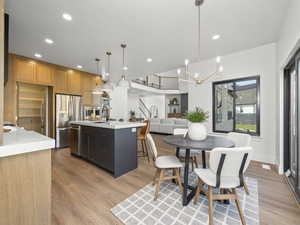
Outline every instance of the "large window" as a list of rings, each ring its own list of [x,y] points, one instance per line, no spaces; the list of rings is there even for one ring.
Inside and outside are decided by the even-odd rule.
[[[215,82],[213,84],[213,131],[216,132],[224,132],[224,133],[233,131],[236,132],[248,133],[252,135],[260,135],[260,107],[259,102],[260,84],[260,80],[259,76],[245,78]]]

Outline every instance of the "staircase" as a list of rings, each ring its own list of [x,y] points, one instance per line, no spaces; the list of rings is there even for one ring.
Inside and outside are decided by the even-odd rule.
[[[142,98],[139,98],[139,109],[140,111],[143,115],[145,119],[149,119],[157,117],[158,113],[157,106],[153,105],[152,105],[149,107],[146,105]]]

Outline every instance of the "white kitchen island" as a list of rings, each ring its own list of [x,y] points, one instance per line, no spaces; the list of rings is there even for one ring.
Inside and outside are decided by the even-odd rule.
[[[17,128],[16,130],[8,133],[4,133],[3,138],[3,143],[0,147],[0,224],[11,225],[51,225],[51,150],[55,145],[55,140],[49,138],[35,132]]]

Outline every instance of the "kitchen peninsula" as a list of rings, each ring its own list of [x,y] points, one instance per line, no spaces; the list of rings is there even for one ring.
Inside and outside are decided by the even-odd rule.
[[[117,122],[113,121],[109,122],[93,121],[73,121],[71,123],[73,127],[73,132],[71,132],[71,154],[78,156],[87,161],[92,163],[101,168],[113,174],[115,178],[137,168],[137,128],[145,125],[144,123],[122,122]],[[76,129],[77,133],[73,134]]]

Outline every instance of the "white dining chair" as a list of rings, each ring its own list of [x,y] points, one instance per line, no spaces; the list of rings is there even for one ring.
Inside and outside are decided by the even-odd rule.
[[[251,135],[247,134],[234,132],[229,132],[231,133],[228,133],[227,137],[234,142],[236,148],[237,147],[245,147],[250,146],[252,138]],[[244,189],[247,195],[251,195],[250,194],[247,184],[245,182],[244,187]]]
[[[198,200],[200,192],[204,192],[208,198],[209,204],[209,225],[213,225],[213,200],[235,200],[241,220],[243,225],[246,225],[245,219],[237,196],[236,189],[244,186],[244,173],[249,165],[252,155],[253,151],[251,147],[237,147],[235,148],[217,148],[213,149],[210,153],[209,164],[209,168],[205,169],[199,168],[194,170],[198,177],[198,184],[194,200],[194,204],[196,204]],[[221,189],[220,194],[213,194],[213,188],[217,188]],[[205,183],[208,187],[206,192],[203,187],[203,186]]]
[[[198,156],[199,154],[199,150],[191,149],[190,150],[190,159],[192,167],[193,172],[194,170],[194,168],[198,168],[197,154]],[[173,131],[173,135],[187,135],[188,129],[179,128],[175,128]],[[179,157],[181,158],[185,158],[186,152],[186,150],[184,149],[179,149]]]
[[[235,147],[243,147],[250,146],[252,137],[251,136],[251,135],[243,133],[231,132],[227,134],[227,137],[235,143]]]
[[[156,146],[154,141],[150,133],[148,133],[147,136],[146,142],[147,142],[151,153],[153,157],[154,164],[156,168],[156,173],[153,180],[153,185],[157,184],[156,185],[156,189],[154,199],[155,201],[158,197],[161,182],[167,180],[172,180],[174,179],[179,186],[180,190],[183,191],[183,189],[180,177],[180,170],[183,166],[182,164],[176,156],[169,155],[165,156],[158,156],[158,154]],[[169,171],[170,169],[173,173],[173,175],[167,176],[166,176],[165,172]]]

